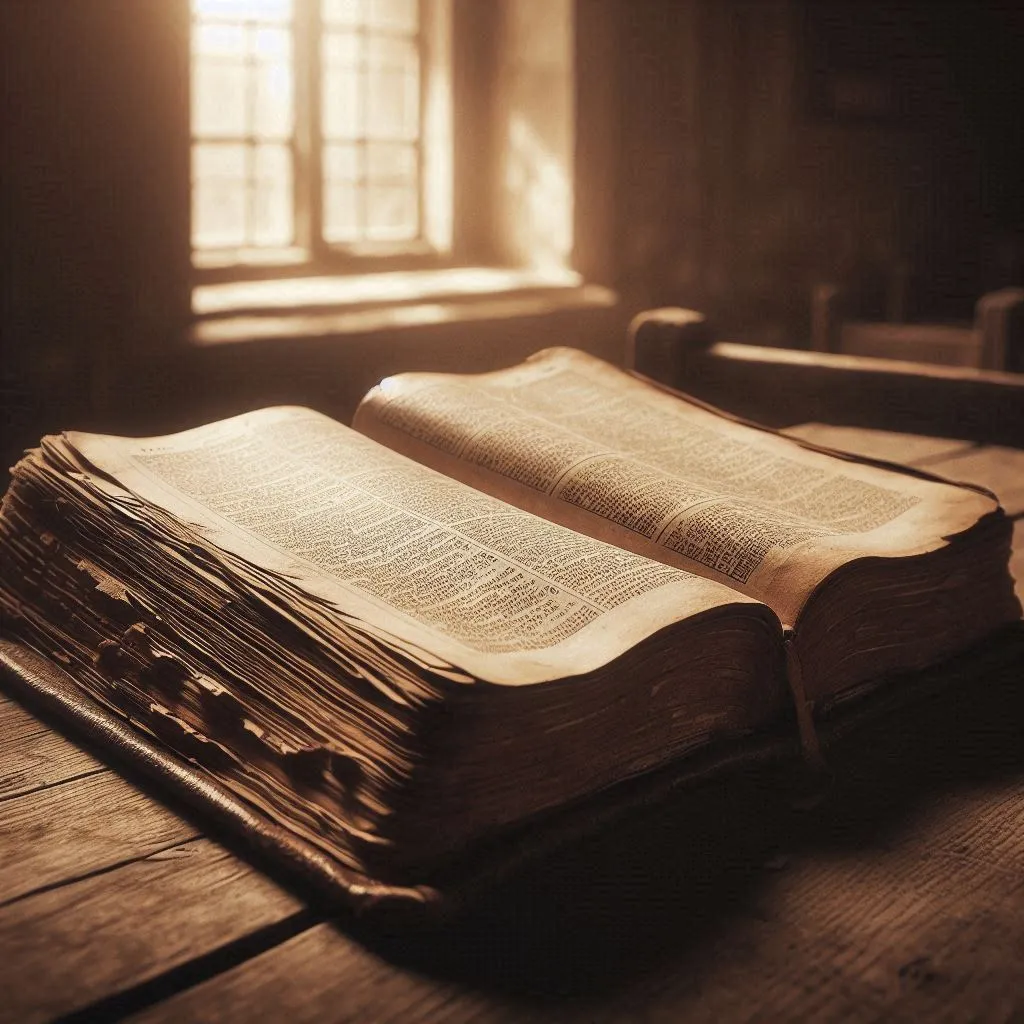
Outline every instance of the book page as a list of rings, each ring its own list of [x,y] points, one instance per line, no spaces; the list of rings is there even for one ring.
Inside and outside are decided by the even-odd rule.
[[[520,506],[608,542],[722,582],[769,604],[786,623],[793,624],[814,587],[836,568],[859,555],[905,555],[934,549],[996,507],[994,500],[972,491],[907,476],[810,450],[796,442],[739,423],[664,392],[580,351],[554,348],[512,369],[476,376],[408,374],[386,380],[369,394],[356,413],[356,428],[411,457]]]
[[[738,600],[728,589],[551,524],[416,464],[310,409],[267,409],[169,437],[136,440],[83,434],[67,435],[71,446],[101,473],[93,482],[109,489],[110,477],[128,492],[189,522],[211,543],[254,565],[287,575],[307,590],[396,640],[495,683],[529,683],[592,671],[670,623]]]

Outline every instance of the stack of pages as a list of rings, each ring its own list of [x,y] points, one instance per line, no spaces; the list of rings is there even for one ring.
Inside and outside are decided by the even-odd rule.
[[[570,349],[544,351],[517,368],[479,376],[412,374],[386,380],[363,401],[353,431],[305,408],[266,409],[168,437],[133,439],[71,433],[47,438],[16,467],[0,520],[0,603],[6,630],[65,666],[83,692],[183,758],[273,822],[362,878],[400,886],[425,882],[466,848],[515,824],[706,748],[727,749],[792,722],[821,712],[964,649],[1020,614],[1008,568],[1011,524],[988,493],[824,452],[738,422]]]

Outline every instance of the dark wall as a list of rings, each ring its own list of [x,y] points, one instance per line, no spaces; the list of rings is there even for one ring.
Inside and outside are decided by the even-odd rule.
[[[1020,127],[1024,93],[1024,5],[992,0],[878,2],[874,0],[695,0],[630,4],[625,11],[623,101],[631,116],[625,121],[621,237],[624,282],[648,303],[688,303],[711,311],[724,329],[752,340],[793,343],[806,337],[809,290],[821,280],[866,281],[904,271],[909,278],[910,314],[970,317],[972,302],[983,290],[1020,280],[1019,251],[1024,229],[1020,183],[1024,175]]]
[[[44,431],[69,426],[153,432],[266,401],[307,401],[343,416],[377,376],[413,365],[478,368],[509,362],[544,344],[582,341],[613,358],[619,351],[621,318],[644,305],[675,303],[708,309],[731,334],[772,343],[804,343],[809,287],[822,278],[872,272],[904,260],[916,276],[921,305],[944,313],[965,311],[980,288],[1014,275],[1012,238],[1021,231],[1021,15],[1017,5],[992,2],[876,4],[810,0],[580,0],[581,75],[578,135],[578,232],[584,269],[621,289],[621,316],[608,322],[555,319],[499,324],[488,336],[478,325],[286,346],[267,345],[195,350],[184,341],[189,318],[187,0],[0,0],[0,63],[4,84],[2,168],[0,172],[0,327],[5,461]]]
[[[72,3],[35,3],[4,0],[0,5],[0,55],[4,92],[0,202],[0,337],[2,341],[3,453],[6,461],[46,429],[70,424],[100,427],[147,417],[168,404],[180,363],[174,350],[189,315],[186,7],[176,3],[139,4],[134,0],[76,0]]]

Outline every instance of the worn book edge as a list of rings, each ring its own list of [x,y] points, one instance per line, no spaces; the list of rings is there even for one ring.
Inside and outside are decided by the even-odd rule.
[[[798,723],[784,722],[778,730],[702,750],[677,761],[506,829],[451,861],[445,869],[422,884],[394,885],[375,880],[348,869],[268,818],[219,784],[209,773],[189,763],[86,695],[63,668],[20,642],[0,637],[0,674],[4,686],[36,713],[92,743],[117,766],[131,767],[158,785],[160,791],[195,809],[214,837],[232,841],[326,906],[374,915],[392,913],[426,919],[449,918],[504,879],[568,846],[627,818],[630,813],[667,801],[675,791],[708,780],[764,769],[786,769],[805,777],[805,739],[801,739]],[[1011,665],[1024,665],[1024,622],[1001,627],[982,644],[928,670],[883,681],[874,692],[826,711],[815,730],[822,752],[883,717],[944,690]],[[827,775],[818,775],[814,784],[827,786]]]

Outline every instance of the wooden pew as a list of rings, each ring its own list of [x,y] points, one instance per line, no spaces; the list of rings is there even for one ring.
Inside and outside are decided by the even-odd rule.
[[[626,365],[639,373],[745,417],[778,427],[807,422],[856,426],[1024,448],[1024,374],[934,365],[829,353],[759,347],[716,340],[708,321],[697,311],[668,308],[641,313],[631,324],[627,341]]]

